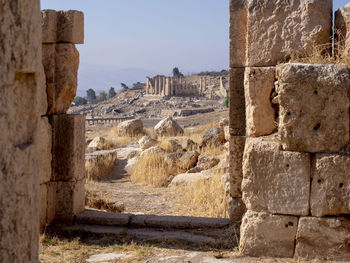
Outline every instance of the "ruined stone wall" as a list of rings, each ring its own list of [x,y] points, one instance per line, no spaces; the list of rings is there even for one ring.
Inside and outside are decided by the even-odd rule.
[[[84,17],[82,12],[70,10],[66,11],[44,10],[41,12],[42,22],[42,62],[45,74],[45,79],[43,85],[47,97],[45,115],[41,117],[40,124],[41,149],[40,194],[40,225],[41,231],[54,220],[63,221],[71,221],[76,214],[84,210],[85,200],[85,192],[84,188],[85,172],[84,160],[85,156],[85,121],[83,115],[67,115],[66,113],[76,95],[77,83],[77,76],[79,64],[79,54],[74,44],[84,44]]]
[[[9,262],[14,263],[21,262],[38,263],[39,203],[39,167],[40,155],[39,116],[45,113],[45,105],[41,105],[42,88],[41,83],[41,55],[40,0],[23,0],[21,1],[1,1],[0,8],[0,120],[1,135],[0,140],[1,149],[0,160],[0,262]]]
[[[350,225],[346,215],[350,215],[349,200],[350,183],[349,178],[349,100],[350,70],[346,67],[337,65],[279,64],[294,53],[307,57],[313,46],[322,45],[327,46],[331,38],[332,26],[332,0],[309,0],[283,1],[261,0],[231,0],[230,36],[231,50],[230,110],[231,156],[231,194],[237,201],[236,210],[240,196],[247,211],[242,218],[240,248],[243,255],[256,256],[319,258],[350,260],[349,243]],[[335,20],[343,19],[348,16],[343,9]],[[348,46],[343,38],[343,45]],[[272,35],[280,36],[273,39]]]

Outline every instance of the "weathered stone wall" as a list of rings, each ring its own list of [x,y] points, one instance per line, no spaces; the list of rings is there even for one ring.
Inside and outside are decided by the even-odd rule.
[[[297,0],[293,1],[251,0],[231,0],[231,80],[231,95],[235,96],[235,100],[231,99],[231,150],[237,154],[231,154],[231,196],[239,196],[240,192],[247,211],[242,219],[240,249],[243,255],[256,256],[319,258],[350,260],[349,245],[350,230],[346,215],[350,214],[349,199],[350,183],[348,179],[349,147],[349,101],[350,71],[346,66],[328,65],[292,64],[276,64],[292,54],[307,55],[312,47],[321,44],[328,45],[331,34],[332,1]],[[343,33],[348,29],[347,7],[337,12],[338,22],[343,19]],[[233,135],[247,136],[243,154],[239,154],[239,143]],[[246,126],[239,126],[236,121],[244,118]],[[245,101],[245,115],[241,110],[242,101]],[[343,45],[347,47],[347,37],[344,33]],[[287,33],[292,27],[294,33]]]
[[[1,149],[0,160],[0,262],[30,262],[34,263],[38,262],[39,212],[39,178],[40,146],[40,122],[39,117],[43,110],[41,106],[41,76],[41,55],[40,0],[23,0],[21,1],[1,1],[0,8],[0,120],[1,135],[0,140]]]
[[[79,60],[79,54],[74,44],[84,44],[84,17],[82,12],[70,10],[66,11],[44,10],[41,12],[42,24],[42,62],[45,74],[44,88],[47,108],[40,122],[41,146],[42,157],[41,161],[40,184],[41,205],[40,210],[40,230],[55,220],[64,221],[71,221],[76,214],[84,210],[85,198],[84,184],[85,176],[84,160],[85,156],[85,123],[84,116],[78,115],[67,115],[66,113],[76,95]]]

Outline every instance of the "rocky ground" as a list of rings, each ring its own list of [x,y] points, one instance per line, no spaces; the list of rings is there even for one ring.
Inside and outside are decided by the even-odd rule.
[[[86,116],[103,117],[126,117],[133,116],[136,118],[150,119],[148,118],[161,118],[167,116],[190,116],[197,113],[202,113],[224,110],[224,102],[225,98],[215,96],[211,98],[198,96],[196,97],[173,97],[169,98],[149,96],[145,96],[145,93],[141,90],[126,90],[119,93],[114,97],[106,101],[93,105],[73,106],[69,109],[69,113],[76,114],[85,114]]]

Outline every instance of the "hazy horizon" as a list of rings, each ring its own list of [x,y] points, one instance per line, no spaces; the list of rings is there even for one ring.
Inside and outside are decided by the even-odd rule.
[[[138,81],[145,82],[145,77],[158,74],[171,75],[172,68],[176,66],[185,74],[196,73],[202,71],[219,71],[223,69],[228,69],[229,61],[229,0],[180,0],[176,1],[164,0],[120,0],[116,1],[110,0],[101,1],[89,0],[41,0],[41,9],[51,9],[62,10],[73,9],[83,11],[85,16],[85,45],[76,45],[80,53],[79,81],[77,94],[83,96],[88,88],[92,88],[97,91],[107,90],[112,86],[119,89],[121,81],[129,85]],[[334,0],[334,10],[346,4],[349,0]]]

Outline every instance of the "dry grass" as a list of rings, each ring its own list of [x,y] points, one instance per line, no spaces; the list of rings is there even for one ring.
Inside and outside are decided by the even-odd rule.
[[[137,245],[133,243],[129,244],[121,244],[115,238],[106,236],[106,237],[98,239],[91,238],[82,240],[80,238],[70,239],[66,239],[48,235],[42,235],[40,238],[40,249],[39,262],[42,263],[84,263],[89,256],[100,253],[121,253],[131,256],[128,258],[117,262],[132,262],[144,260],[153,255],[156,248],[146,245]]]
[[[135,140],[139,139],[145,135],[146,133],[146,131],[141,132],[143,133],[128,134],[128,136],[125,136],[125,134],[119,134],[118,129],[118,127],[116,126],[112,128],[111,128],[108,134],[111,137],[127,137],[134,138]]]
[[[87,175],[88,180],[102,180],[106,178],[111,175],[112,170],[114,169],[116,165],[117,155],[115,154],[109,154],[106,156],[98,156],[100,157],[94,159],[88,160],[85,163],[85,167]]]
[[[103,146],[101,147],[105,150],[108,150],[113,149],[120,148],[132,143],[136,142],[138,139],[139,138],[131,137],[113,137],[115,138],[110,138],[106,139],[106,140]]]
[[[132,182],[156,186],[156,187],[160,187],[167,186],[169,182],[169,176],[167,170],[167,166],[165,160],[165,155],[158,153],[152,153],[150,154],[145,154],[142,156],[140,156],[137,162],[133,168],[131,172],[131,176],[130,177]]]
[[[184,131],[184,136],[182,137],[188,138],[199,144],[201,141],[202,137],[205,132],[211,128],[216,127],[220,127],[219,123],[218,122],[214,122],[206,125],[203,125],[191,128],[186,128]]]
[[[341,65],[345,66],[350,67],[350,57],[347,53],[344,46],[344,40],[340,40],[342,41],[336,42],[332,45],[331,43],[327,44],[319,45],[314,46],[310,52],[302,54],[292,54],[290,58],[286,62],[296,63],[317,64],[332,64]],[[338,31],[338,39],[343,39]],[[333,48],[333,53],[332,51]]]
[[[125,207],[123,203],[117,203],[109,201],[109,195],[96,190],[96,188],[91,181],[87,182],[85,188],[86,188],[85,203],[88,207],[115,213],[120,213],[124,211]]]
[[[178,189],[181,194],[181,203],[186,205],[179,208],[182,214],[194,216],[209,217],[228,218],[229,216],[228,204],[227,204],[225,192],[225,186],[221,179],[221,175],[214,175],[211,179],[205,180],[198,180],[186,186],[178,186]]]
[[[206,154],[214,156],[219,156],[225,154],[227,151],[223,145],[218,146],[212,145],[208,145],[199,149],[198,150],[200,154]]]

